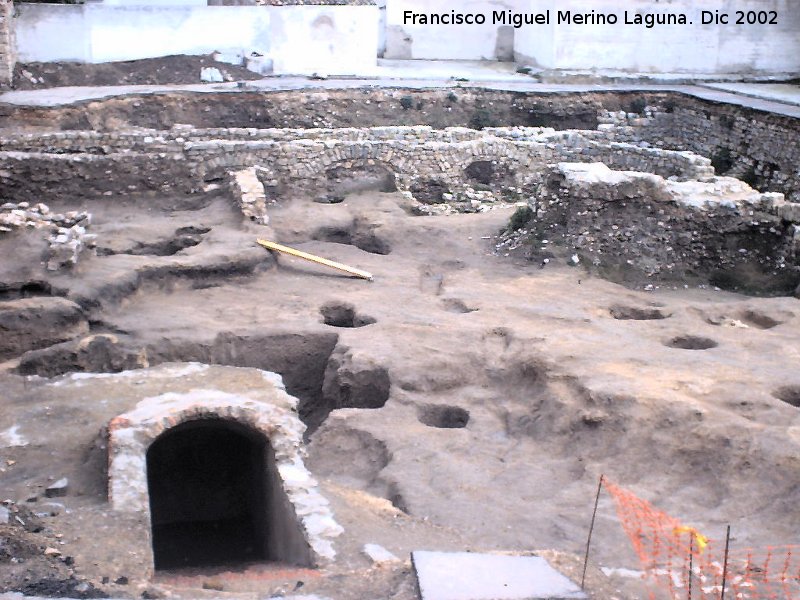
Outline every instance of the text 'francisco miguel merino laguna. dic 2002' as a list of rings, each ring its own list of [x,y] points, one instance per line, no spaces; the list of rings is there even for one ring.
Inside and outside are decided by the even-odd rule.
[[[488,23],[499,26],[505,25],[520,28],[526,25],[550,25],[551,23],[559,25],[636,25],[652,28],[658,25],[679,25],[692,24],[685,13],[644,13],[625,11],[622,17],[614,12],[606,13],[593,11],[586,13],[579,13],[567,10],[552,11],[548,10],[540,13],[520,13],[509,10],[492,12],[489,19],[485,13],[463,13],[455,11],[436,13],[423,13],[406,10],[403,14],[403,25],[482,25]]]

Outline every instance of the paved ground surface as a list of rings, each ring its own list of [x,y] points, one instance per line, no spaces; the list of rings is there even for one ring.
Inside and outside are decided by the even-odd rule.
[[[721,90],[745,96],[800,106],[800,85],[795,84],[763,83],[754,84],[752,83],[708,83],[703,86],[713,89]]]
[[[466,61],[387,61],[374,77],[333,78],[317,80],[306,77],[272,77],[245,82],[243,88],[236,82],[220,84],[107,86],[99,87],[64,87],[39,90],[11,91],[0,94],[0,102],[19,105],[54,106],[119,95],[182,91],[203,92],[236,91],[241,89],[280,90],[295,90],[319,88],[331,89],[363,87],[394,87],[415,88],[468,87],[546,93],[570,92],[575,93],[609,90],[676,91],[712,101],[729,103],[800,118],[800,86],[761,83],[705,84],[699,81],[694,85],[669,83],[669,77],[658,84],[646,79],[635,83],[540,83],[529,76],[515,72],[515,68],[509,63]]]

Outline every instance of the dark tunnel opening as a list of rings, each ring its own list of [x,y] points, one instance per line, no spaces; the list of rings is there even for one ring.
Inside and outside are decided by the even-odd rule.
[[[147,453],[147,467],[155,569],[208,566],[268,559],[267,501],[269,492],[266,439],[242,426],[225,420],[204,420],[185,423],[165,432],[151,446]]]

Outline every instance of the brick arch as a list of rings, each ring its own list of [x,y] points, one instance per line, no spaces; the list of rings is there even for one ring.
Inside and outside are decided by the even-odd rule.
[[[235,423],[264,438],[274,454],[274,467],[283,492],[293,510],[302,535],[308,546],[311,565],[333,560],[335,553],[332,540],[342,532],[341,527],[334,521],[327,502],[316,488],[317,483],[305,467],[303,461],[303,434],[306,428],[296,415],[297,400],[285,393],[279,378],[269,383],[275,387],[280,404],[272,404],[217,390],[195,390],[184,393],[168,393],[142,400],[134,409],[112,419],[108,427],[109,501],[115,511],[141,514],[150,522],[150,507],[147,474],[147,453],[152,444],[165,433],[181,424],[206,420],[222,420]]]

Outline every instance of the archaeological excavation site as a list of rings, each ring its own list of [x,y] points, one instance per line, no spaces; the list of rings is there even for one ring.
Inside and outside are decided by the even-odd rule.
[[[494,91],[455,85],[445,89],[362,88],[123,95],[50,107],[3,104],[0,155],[0,354],[2,358],[0,591],[35,596],[146,598],[417,598],[421,583],[408,556],[429,551],[544,557],[574,585],[567,598],[645,598],[651,589],[619,515],[620,496],[601,493],[583,594],[579,589],[593,502],[601,475],[719,545],[731,524],[733,549],[783,547],[797,541],[799,443],[800,119],[680,92],[619,91],[564,93]],[[261,238],[370,272],[372,282],[261,247]],[[798,597],[797,563],[784,552],[791,576],[781,579],[782,598]]]

